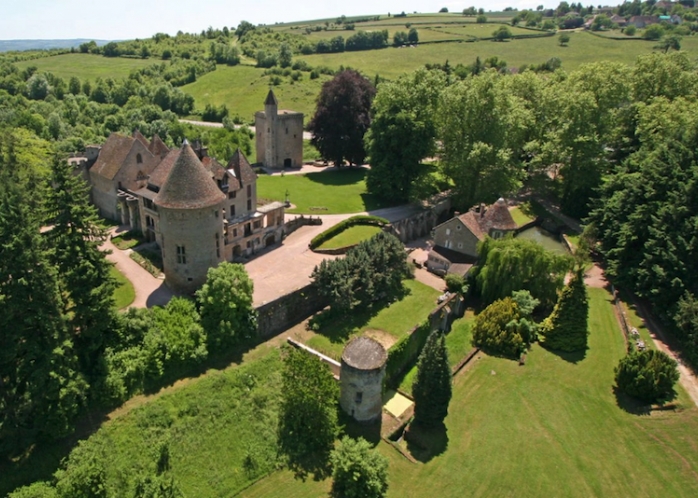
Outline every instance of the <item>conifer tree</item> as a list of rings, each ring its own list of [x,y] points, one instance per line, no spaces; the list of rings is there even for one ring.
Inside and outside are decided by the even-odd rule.
[[[583,279],[583,268],[578,265],[572,278],[562,291],[550,316],[544,320],[540,331],[542,344],[549,349],[566,351],[570,352],[586,349],[588,333],[588,312],[589,308],[587,292]]]
[[[35,201],[27,186],[19,180],[18,167],[13,160],[5,161],[0,150],[0,261],[0,455],[13,454],[29,446],[40,436],[58,437],[69,432],[71,423],[79,408],[87,386],[78,372],[76,356],[62,316],[62,301],[57,282],[56,272],[48,260],[46,247],[40,233]]]
[[[80,177],[73,174],[72,167],[64,161],[54,161],[46,198],[47,225],[52,226],[46,235],[52,250],[49,258],[59,271],[59,283],[64,299],[64,313],[69,319],[69,324],[81,362],[83,371],[91,373],[103,347],[104,337],[114,325],[114,300],[113,295],[116,284],[110,273],[111,265],[99,247],[106,238],[106,232],[99,219],[95,208],[89,201],[87,184]]]
[[[412,389],[412,393],[415,401],[415,422],[425,426],[437,426],[442,423],[448,412],[448,406],[452,395],[451,374],[443,332],[437,330],[431,333],[418,360],[417,376]]]

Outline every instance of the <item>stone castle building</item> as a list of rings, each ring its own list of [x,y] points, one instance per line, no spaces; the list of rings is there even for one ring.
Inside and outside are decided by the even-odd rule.
[[[204,283],[208,269],[224,261],[233,261],[280,242],[284,234],[284,204],[278,201],[257,208],[256,175],[242,152],[238,149],[225,167],[208,155],[206,148],[197,143],[192,146],[185,140],[180,149],[169,149],[156,134],[150,142],[137,131],[130,137],[113,133],[102,147],[88,147],[83,157],[70,159],[79,168],[91,187],[91,198],[102,216],[122,223],[141,233],[147,241],[156,242],[162,252],[163,268],[168,285],[178,292],[191,293]]]
[[[278,110],[278,102],[271,88],[265,101],[265,111],[258,111],[255,115],[255,136],[257,161],[267,168],[276,169],[301,167],[303,159],[303,113],[286,110]]]

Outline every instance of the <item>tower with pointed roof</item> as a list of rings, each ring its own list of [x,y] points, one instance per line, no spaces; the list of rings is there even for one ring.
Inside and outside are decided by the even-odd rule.
[[[189,144],[185,141],[161,188],[153,200],[159,215],[159,242],[162,252],[163,268],[168,285],[176,291],[184,293],[192,293],[204,283],[208,269],[216,266],[224,260],[222,206],[227,197],[212,180],[211,175]]]
[[[286,110],[278,110],[278,100],[270,88],[264,103],[265,110],[257,112],[255,116],[255,126],[257,161],[265,167],[272,169],[301,167],[303,158],[303,113]]]

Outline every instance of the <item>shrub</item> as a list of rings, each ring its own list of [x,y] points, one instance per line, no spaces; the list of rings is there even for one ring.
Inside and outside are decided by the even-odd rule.
[[[451,373],[444,335],[441,331],[437,330],[430,334],[419,358],[417,374],[412,390],[415,402],[414,416],[417,423],[426,426],[437,426],[441,424],[448,413],[448,406],[452,396]]]
[[[518,358],[525,349],[525,341],[520,331],[518,322],[519,316],[517,305],[511,298],[507,298],[493,302],[477,316],[473,330],[472,344],[488,352],[502,355],[507,357]]]
[[[628,25],[623,31],[626,36],[634,36],[636,33],[636,27],[633,25]]]
[[[578,268],[570,281],[561,292],[557,302],[551,314],[543,323],[540,330],[542,336],[541,341],[543,345],[554,350],[571,351],[583,350],[587,348],[588,326],[588,313],[589,307],[586,287],[583,280],[583,268]]]
[[[454,274],[447,274],[444,279],[449,292],[463,294],[467,293],[468,286],[465,282],[464,278],[460,275]]]
[[[663,403],[675,397],[674,385],[679,378],[676,361],[663,352],[654,350],[645,350],[631,353],[623,358],[615,369],[615,380],[618,387],[627,394],[647,403]]]
[[[345,435],[336,449],[332,451],[330,459],[332,464],[333,472],[332,494],[336,497],[347,498],[379,498],[385,496],[388,486],[387,478],[388,462],[387,458],[371,448],[370,444],[362,438],[355,440]]]
[[[476,18],[476,23],[486,23],[487,21],[487,17],[484,15],[478,15]]]

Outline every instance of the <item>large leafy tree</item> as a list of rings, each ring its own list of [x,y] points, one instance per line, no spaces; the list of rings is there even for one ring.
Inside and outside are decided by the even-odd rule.
[[[243,265],[224,262],[217,267],[208,269],[206,282],[196,294],[200,308],[201,322],[207,336],[208,350],[211,354],[218,350],[252,337],[256,330],[256,313],[253,307],[253,282],[249,277]]]
[[[444,71],[420,69],[393,82],[385,82],[380,85],[372,109],[373,119],[370,130],[366,136],[366,146],[370,157],[371,167],[367,180],[367,189],[372,193],[390,201],[403,202],[409,199],[414,183],[420,179],[425,170],[420,164],[422,160],[435,154],[438,116],[437,112],[438,102],[441,92],[446,85],[446,77]]]
[[[386,495],[388,487],[387,478],[388,462],[387,458],[371,448],[370,444],[362,438],[355,440],[345,435],[336,449],[332,451],[331,458],[333,480],[332,485],[332,495],[338,498],[381,498]]]
[[[455,203],[465,210],[477,202],[491,202],[519,187],[523,178],[523,171],[520,160],[523,150],[526,129],[533,116],[519,97],[508,92],[502,76],[492,69],[473,78],[469,78],[447,88],[442,94],[439,106],[439,135],[442,141],[444,173],[455,183]]]
[[[544,346],[553,350],[572,351],[583,350],[587,348],[588,326],[588,313],[589,307],[587,293],[583,278],[583,270],[580,266],[575,271],[573,276],[560,294],[552,313],[543,323],[540,329],[541,341]]]
[[[332,448],[339,429],[337,415],[339,388],[328,367],[316,357],[305,352],[290,348],[286,353],[282,375],[283,386],[278,430],[281,450],[294,461],[310,454],[328,455]]]
[[[346,160],[351,164],[362,164],[366,156],[363,142],[364,136],[371,123],[370,116],[370,107],[376,92],[372,82],[354,70],[347,69],[337,74],[332,80],[325,82],[318,97],[316,111],[307,128],[313,135],[311,142],[325,159],[333,161],[337,165],[341,165]]]
[[[18,172],[22,166],[16,163],[11,146],[6,152],[0,146],[0,287],[0,394],[0,454],[8,455],[27,447],[40,436],[55,437],[68,433],[73,419],[82,403],[87,387],[79,371],[71,337],[67,332],[57,274],[47,257],[47,249],[39,231],[38,206],[27,183],[20,182]]]
[[[51,228],[45,233],[51,248],[50,259],[59,271],[59,283],[64,299],[64,315],[69,317],[68,322],[85,372],[92,373],[104,346],[104,338],[114,326],[114,300],[113,295],[116,284],[110,273],[111,265],[99,247],[106,237],[106,232],[99,219],[95,208],[89,201],[87,185],[80,176],[74,174],[71,166],[66,161],[54,161],[46,198],[47,223]]]
[[[564,276],[571,267],[572,261],[570,257],[554,254],[533,241],[517,238],[492,239],[487,237],[478,247],[478,254],[483,264],[476,268],[473,275],[477,290],[486,304],[491,303],[496,300],[511,296],[513,291],[528,290],[534,298],[539,300],[542,307],[550,310],[557,299],[557,292],[564,285]]]
[[[679,378],[676,361],[671,358],[663,351],[649,350],[633,352],[624,357],[619,363],[615,370],[615,379],[618,387],[627,394],[647,403],[663,403],[675,397],[674,385]]]
[[[418,360],[417,369],[417,375],[412,390],[415,403],[414,415],[417,423],[428,427],[441,425],[448,412],[448,408],[452,395],[451,374],[444,334],[437,329],[430,334]]]

